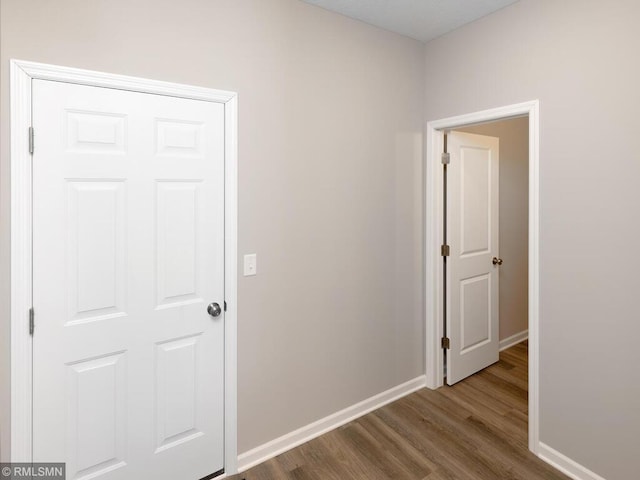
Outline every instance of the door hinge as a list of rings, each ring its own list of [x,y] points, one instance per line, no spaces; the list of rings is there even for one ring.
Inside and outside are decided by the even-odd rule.
[[[224,304],[224,310],[226,313],[227,309],[227,303],[225,299]]]
[[[449,164],[450,162],[450,153],[445,153],[447,152],[441,154],[441,163],[445,165]]]
[[[441,256],[446,257],[448,257],[450,254],[450,246],[446,244],[445,244],[441,246]]]
[[[29,309],[29,334],[33,336],[35,325],[34,317],[35,315],[33,307]]]
[[[29,152],[31,154],[35,153],[34,152],[34,129],[33,127],[29,127]]]
[[[450,339],[447,337],[443,337],[441,340],[441,345],[443,349],[450,349]]]

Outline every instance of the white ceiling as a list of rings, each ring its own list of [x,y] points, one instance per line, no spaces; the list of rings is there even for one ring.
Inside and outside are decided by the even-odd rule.
[[[425,42],[513,3],[518,0],[302,0],[307,3],[315,5],[412,38]]]

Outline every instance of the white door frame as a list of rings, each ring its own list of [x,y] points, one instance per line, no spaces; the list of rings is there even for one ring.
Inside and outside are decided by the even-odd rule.
[[[11,60],[11,295],[11,439],[10,462],[31,462],[32,456],[32,338],[29,332],[29,310],[32,306],[32,164],[28,138],[29,128],[32,124],[32,80],[39,79],[147,93],[219,103],[224,105],[225,144],[224,157],[225,181],[225,300],[228,308],[225,314],[224,435],[225,474],[236,473],[237,469],[237,170],[237,93],[145,79],[16,60]]]
[[[444,131],[458,127],[523,116],[529,117],[529,211],[528,276],[529,392],[529,449],[534,453],[538,454],[539,436],[539,100],[526,102],[428,122],[426,129],[426,157],[425,182],[426,188],[425,225],[426,229],[425,262],[426,288],[426,384],[428,388],[435,389],[444,385],[444,360],[441,346],[443,309],[443,265],[440,248],[442,244],[443,206],[443,170],[441,162],[444,140]]]

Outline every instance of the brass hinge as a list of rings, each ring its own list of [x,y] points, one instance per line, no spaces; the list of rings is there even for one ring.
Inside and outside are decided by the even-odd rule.
[[[34,129],[33,127],[29,127],[29,134],[28,132],[29,138],[29,142],[28,140],[29,148],[29,153],[32,154],[34,153]]]
[[[33,335],[35,326],[34,316],[35,316],[33,307],[29,309],[29,334],[32,335]]]
[[[448,257],[450,254],[450,246],[446,244],[445,244],[441,246],[441,255],[444,257]]]
[[[450,153],[445,153],[447,152],[441,154],[441,163],[445,165],[449,164],[450,162]]]
[[[227,303],[225,299],[224,304],[224,310],[226,313],[227,309]]]
[[[443,349],[450,349],[450,339],[447,337],[443,337],[441,340],[441,345]]]

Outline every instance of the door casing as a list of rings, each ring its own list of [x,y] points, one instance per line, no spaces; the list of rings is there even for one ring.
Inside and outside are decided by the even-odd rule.
[[[31,84],[33,79],[41,79],[92,86],[111,88],[219,103],[224,104],[225,148],[224,152],[225,186],[225,298],[227,309],[225,314],[224,435],[224,447],[225,471],[227,475],[237,473],[237,122],[237,93],[146,79],[17,60],[10,60],[11,89],[11,341],[11,374],[10,413],[11,429],[10,462],[32,462],[32,337],[29,332],[29,310],[32,306],[32,166],[28,135],[31,124],[32,100]]]
[[[432,390],[444,386],[444,358],[441,342],[443,335],[443,264],[441,254],[443,231],[443,170],[441,160],[444,144],[444,131],[474,124],[525,116],[529,117],[529,181],[528,276],[529,388],[529,415],[528,419],[529,439],[529,449],[536,455],[539,450],[539,248],[539,100],[526,102],[428,122],[426,126],[425,211],[425,282],[426,286],[425,305],[425,358],[426,386]]]

